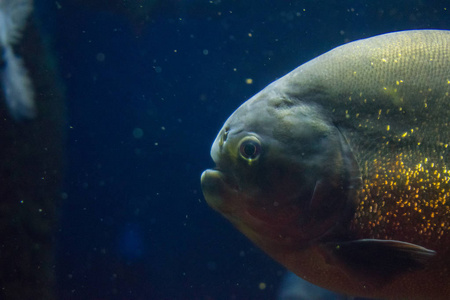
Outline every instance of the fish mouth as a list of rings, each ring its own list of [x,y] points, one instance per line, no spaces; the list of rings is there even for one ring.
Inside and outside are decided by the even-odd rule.
[[[230,177],[225,174],[222,170],[216,168],[214,169],[208,169],[203,172],[201,176],[201,185],[203,193],[207,203],[214,209],[222,211],[226,205],[225,199],[232,199],[237,192],[238,188],[236,184],[232,181]]]

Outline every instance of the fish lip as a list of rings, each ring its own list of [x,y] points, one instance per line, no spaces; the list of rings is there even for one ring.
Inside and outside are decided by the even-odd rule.
[[[201,186],[204,197],[208,205],[214,209],[220,212],[223,208],[225,203],[223,195],[226,190],[226,185],[223,179],[223,175],[220,171],[213,169],[206,169],[201,175]]]
[[[236,208],[234,204],[239,194],[238,187],[227,174],[223,172],[219,169],[207,169],[202,173],[201,178],[201,186],[204,197],[207,203],[210,207],[224,215],[229,216],[233,215]]]
[[[211,169],[207,169],[202,173],[201,178],[202,188],[204,183],[208,180],[205,176],[213,176],[220,180],[220,182],[226,185],[228,189],[237,192],[239,191],[239,187],[237,183],[232,178],[232,176],[230,176],[222,169],[216,165],[215,167]]]

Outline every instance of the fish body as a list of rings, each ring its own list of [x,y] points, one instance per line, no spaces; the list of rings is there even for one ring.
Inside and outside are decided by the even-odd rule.
[[[211,154],[217,168],[203,172],[201,180],[204,196],[210,206],[222,214],[238,229],[268,254],[302,278],[314,284],[348,295],[386,299],[447,299],[450,294],[450,174],[449,157],[450,145],[450,30],[415,30],[387,34],[357,41],[336,48],[306,63],[274,82],[240,106],[228,119],[214,141]]]

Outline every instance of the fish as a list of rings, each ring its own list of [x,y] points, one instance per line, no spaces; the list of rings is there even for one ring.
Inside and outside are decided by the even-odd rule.
[[[2,53],[0,71],[0,80],[8,110],[14,120],[33,119],[36,115],[36,107],[34,99],[34,91],[32,81],[25,66],[23,59],[14,52],[13,46],[17,44],[22,37],[22,32],[33,9],[33,0],[0,0],[0,48]]]
[[[344,44],[303,64],[269,85],[238,107],[224,123],[212,145],[211,155],[216,167],[204,171],[201,176],[201,187],[207,204],[227,219],[258,247],[295,274],[311,283],[336,292],[352,296],[382,299],[447,299],[450,294],[450,70],[450,30],[410,30],[389,33]]]

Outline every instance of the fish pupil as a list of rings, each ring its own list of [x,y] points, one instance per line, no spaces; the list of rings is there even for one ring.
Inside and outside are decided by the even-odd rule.
[[[252,156],[254,155],[256,151],[256,147],[254,145],[248,144],[246,146],[245,144],[244,151],[247,156]]]
[[[259,145],[252,141],[247,141],[247,142],[242,144],[241,147],[241,153],[243,157],[248,159],[252,159],[256,158],[259,154]]]

